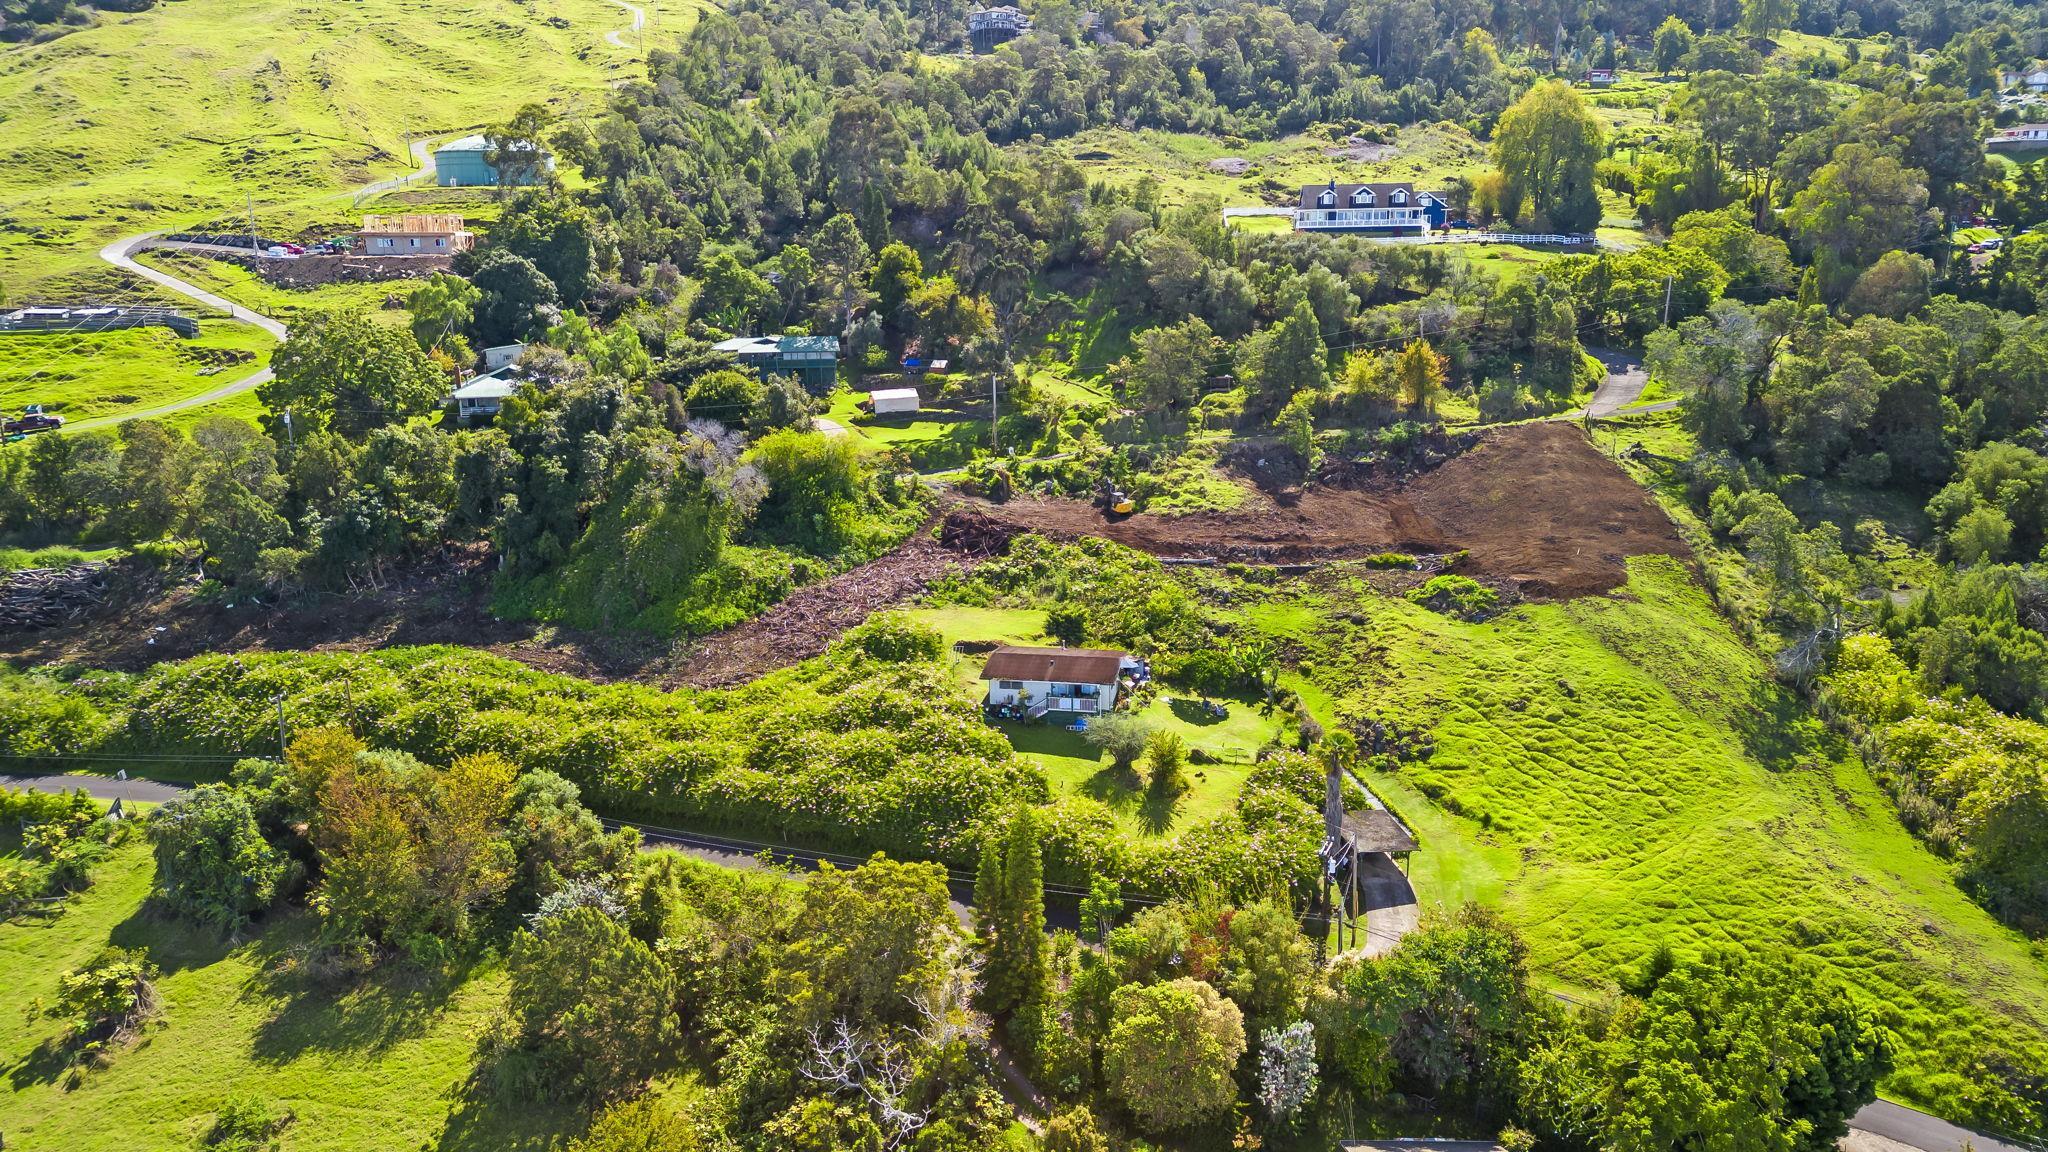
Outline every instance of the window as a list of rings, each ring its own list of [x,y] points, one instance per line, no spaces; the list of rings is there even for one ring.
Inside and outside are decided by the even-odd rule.
[[[419,239],[415,237],[416,238],[409,238],[409,246],[415,249],[419,247]]]
[[[1392,193],[1390,200],[1393,205],[1398,207],[1406,205],[1408,197],[1406,191],[1398,189]]]
[[[1024,682],[1017,680],[998,680],[997,685],[998,689],[1004,691],[1021,691],[1024,687]]]
[[[1326,207],[1334,206],[1336,197],[1332,191],[1326,190],[1318,196],[1317,202],[1319,206]]]
[[[1375,200],[1374,194],[1369,188],[1361,187],[1353,194],[1352,201],[1354,206],[1371,206]]]

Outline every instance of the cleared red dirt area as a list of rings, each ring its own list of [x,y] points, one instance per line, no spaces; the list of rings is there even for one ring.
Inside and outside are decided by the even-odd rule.
[[[1170,517],[1146,514],[1114,519],[1083,501],[1052,498],[1018,499],[984,508],[990,516],[1014,527],[1060,537],[1100,536],[1158,555],[1276,563],[1295,563],[1360,557],[1383,551],[1438,553],[1467,550],[1463,572],[1502,582],[1536,598],[1566,598],[1609,590],[1626,580],[1625,558],[1645,554],[1689,555],[1666,516],[1641,489],[1568,424],[1543,422],[1490,432],[1474,447],[1432,470],[1397,481],[1373,481],[1354,488],[1310,487],[1288,505],[1251,511]]]

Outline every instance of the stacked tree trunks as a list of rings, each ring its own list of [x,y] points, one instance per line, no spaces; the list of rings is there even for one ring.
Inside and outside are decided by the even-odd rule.
[[[88,563],[55,569],[24,569],[0,576],[0,630],[41,628],[73,619],[103,603],[106,592],[106,564]]]

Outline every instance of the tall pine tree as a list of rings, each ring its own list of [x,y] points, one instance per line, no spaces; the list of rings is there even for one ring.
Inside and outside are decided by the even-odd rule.
[[[1036,815],[1028,808],[1019,808],[1010,818],[1000,837],[990,836],[983,844],[975,885],[978,931],[983,953],[983,1008],[992,1013],[1005,1013],[1026,1005],[1042,1005],[1045,996],[1047,956],[1043,892],[1043,866]]]

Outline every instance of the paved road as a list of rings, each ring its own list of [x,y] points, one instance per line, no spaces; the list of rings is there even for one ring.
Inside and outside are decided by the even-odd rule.
[[[1866,1106],[1851,1119],[1852,1130],[1873,1134],[1923,1152],[1961,1152],[1966,1148],[1979,1152],[2030,1152],[2021,1146],[1971,1132],[1933,1116],[1890,1102],[1880,1100]]]
[[[1883,1100],[1865,1107],[1851,1121],[1851,1127],[1922,1152],[1961,1152],[1966,1146],[1977,1152],[2036,1152],[2020,1146],[1976,1134],[1929,1115]],[[185,790],[181,786],[144,779],[116,780],[107,776],[73,774],[28,776],[0,774],[0,786],[59,793],[83,788],[96,799],[161,802],[174,799]],[[649,847],[668,847],[720,866],[750,869],[765,867],[754,844],[717,836],[636,825]],[[859,858],[786,849],[773,854],[775,861],[812,869],[826,859],[846,868],[860,864]],[[964,924],[972,925],[971,883],[963,880],[949,881],[951,907]],[[1373,926],[1369,917],[1368,938],[1377,938],[1384,929]],[[1053,906],[1047,906],[1049,923],[1062,919]],[[1366,884],[1370,894],[1383,878],[1376,876]],[[1408,890],[1408,882],[1395,871],[1400,889]],[[620,827],[619,821],[605,820],[607,827]],[[1407,891],[1406,901],[1412,906],[1413,890]],[[1384,896],[1397,897],[1390,886]],[[1383,905],[1368,899],[1374,910]],[[1373,953],[1374,943],[1368,942],[1367,951]],[[1387,908],[1400,906],[1397,899]]]
[[[176,798],[185,791],[184,787],[153,780],[139,779],[118,780],[110,777],[93,775],[19,775],[0,772],[0,787],[55,793],[71,792],[82,789],[96,799],[111,800],[165,802]]]
[[[645,23],[646,15],[644,9],[622,0],[607,0],[612,4],[631,13],[632,21],[629,30],[637,33],[641,31]],[[614,30],[606,33],[605,38],[610,44],[623,49],[632,50],[634,46],[627,43],[622,37],[621,30]]]
[[[131,254],[145,248],[156,247],[218,250],[211,246],[159,242],[157,233],[146,233],[114,241],[101,249],[99,256],[104,261],[223,313],[238,321],[259,327],[281,341],[288,335],[285,325],[162,271],[136,262]],[[153,407],[84,420],[65,425],[68,431],[81,431],[117,425],[133,419],[160,417],[208,404],[251,390],[272,378],[273,373],[267,367],[216,388]]]
[[[1639,355],[1628,351],[1603,348],[1588,348],[1588,352],[1601,361],[1607,372],[1586,410],[1589,417],[1598,418],[1609,415],[1639,399],[1647,384],[1647,376]]]

